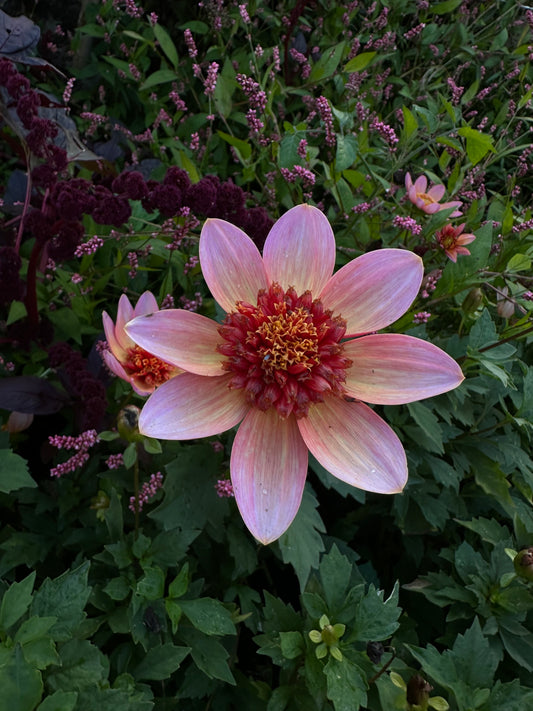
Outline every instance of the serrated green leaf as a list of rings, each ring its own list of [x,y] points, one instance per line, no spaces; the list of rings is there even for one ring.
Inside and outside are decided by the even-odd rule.
[[[58,577],[52,580],[48,578],[44,581],[40,588],[34,595],[31,610],[33,614],[42,617],[56,615],[59,619],[49,632],[55,640],[62,641],[69,639],[74,631],[85,618],[84,608],[90,594],[91,590],[87,583],[89,567],[89,562],[85,562],[73,571],[67,571]]]
[[[340,172],[341,172],[351,167],[355,161],[357,153],[357,140],[355,136],[351,135],[343,135],[337,134],[337,140],[335,164],[335,169]]]
[[[109,671],[109,660],[97,647],[87,640],[71,639],[62,646],[60,652],[61,661],[59,667],[47,676],[47,685],[53,691],[59,690],[68,691],[79,691],[83,689],[104,683],[107,679]]]
[[[33,572],[21,581],[13,583],[6,591],[3,596],[0,608],[0,629],[6,631],[21,618],[30,606],[32,599],[32,594],[36,573]]]
[[[384,600],[384,594],[382,590],[377,590],[372,583],[368,590],[358,603],[356,608],[354,624],[354,639],[361,641],[380,641],[391,637],[399,626],[398,620],[402,610],[398,606],[399,584],[397,581],[388,599]]]
[[[280,640],[281,652],[286,659],[294,659],[304,654],[305,652],[305,643],[300,632],[293,631],[287,632],[280,632]]]
[[[134,677],[139,680],[149,680],[160,681],[169,678],[179,667],[181,663],[191,651],[190,647],[177,646],[171,643],[167,643],[158,647],[154,647],[148,651],[141,662],[137,665],[133,671]]]
[[[7,449],[0,449],[0,491],[7,494],[13,491],[16,491],[25,487],[32,488],[38,487],[36,483],[29,474],[28,469],[27,461],[20,456]]]
[[[209,677],[221,680],[232,685],[236,684],[235,680],[227,663],[227,659],[230,655],[227,651],[215,638],[207,636],[194,628],[180,629],[180,636],[191,649],[191,655],[197,667]]]
[[[43,688],[43,684],[40,672],[28,663],[25,659],[20,645],[16,645],[15,649],[11,649],[7,659],[0,668],[1,703],[6,710],[13,711],[32,711],[41,699]]]
[[[518,253],[514,254],[508,262],[506,267],[506,271],[511,272],[529,271],[531,268],[531,259],[523,254]]]
[[[340,661],[334,658],[330,658],[324,669],[327,681],[327,698],[332,701],[335,711],[352,711],[366,705],[367,697],[366,689],[367,689],[366,673],[352,662],[347,659]]]
[[[74,711],[78,697],[78,692],[72,691],[57,691],[50,696],[49,696],[38,706],[37,711]]]
[[[178,574],[170,584],[169,587],[169,597],[174,598],[179,598],[183,596],[187,591],[189,584],[189,567],[188,563],[185,563]]]
[[[458,129],[457,133],[466,139],[466,149],[469,160],[475,165],[481,161],[489,151],[496,152],[493,144],[494,140],[492,136],[483,133],[467,126]]]
[[[163,570],[156,566],[154,566],[145,568],[144,574],[137,584],[136,593],[147,600],[156,600],[160,599],[164,596],[165,580],[165,574]]]
[[[185,600],[181,599],[179,603],[184,613],[195,627],[202,632],[208,635],[216,635],[235,634],[236,630],[230,613],[220,601],[210,598],[201,598],[194,600]]]

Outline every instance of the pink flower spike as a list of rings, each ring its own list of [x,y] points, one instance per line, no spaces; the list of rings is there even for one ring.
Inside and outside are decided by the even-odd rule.
[[[458,364],[442,350],[430,343],[404,334],[375,334],[352,340],[345,344],[344,354],[353,361],[353,365],[347,370],[346,391],[349,396],[369,403],[390,405],[408,403],[437,395],[455,388],[463,381],[464,377]]]
[[[306,445],[318,461],[332,474],[343,481],[358,488],[377,493],[389,494],[401,492],[407,480],[407,465],[406,456],[400,441],[391,428],[375,413],[363,403],[330,398],[311,410],[309,416],[298,421],[299,428]]]
[[[156,357],[150,352],[144,350],[131,339],[126,330],[126,325],[128,321],[136,316],[159,311],[154,295],[146,291],[138,300],[137,304],[134,309],[126,295],[122,295],[119,300],[116,324],[104,310],[102,314],[104,329],[109,350],[102,354],[105,363],[113,373],[130,384],[137,394],[146,396],[153,392],[156,387],[178,374],[180,370],[173,365]]]
[[[233,311],[238,300],[253,303],[259,290],[269,285],[261,256],[256,246],[244,232],[234,225],[221,219],[207,219],[200,235],[199,253],[203,276],[214,298],[226,312]]]
[[[435,233],[436,238],[438,243],[452,261],[456,263],[458,255],[470,255],[470,251],[463,245],[469,244],[475,240],[476,236],[473,234],[464,234],[463,230],[466,224],[464,223],[456,227],[450,224],[446,224],[443,228]]]
[[[280,536],[291,523],[299,508],[306,475],[307,447],[332,474],[353,485],[373,492],[392,493],[401,491],[407,479],[406,457],[396,433],[376,414],[351,394],[379,402],[406,402],[449,390],[463,379],[458,366],[434,345],[406,336],[361,336],[394,323],[409,307],[420,289],[423,276],[422,259],[408,250],[386,249],[363,254],[332,275],[335,252],[332,231],[315,208],[304,205],[291,209],[274,226],[266,241],[264,261],[250,239],[241,230],[223,220],[209,219],[204,226],[200,240],[200,263],[212,294],[227,313],[220,325],[194,313],[174,310],[135,319],[127,325],[127,334],[142,346],[187,371],[159,387],[148,400],[140,415],[139,428],[144,435],[167,439],[188,439],[216,435],[239,424],[229,465],[236,500],[246,525],[257,539],[267,544]]]
[[[282,420],[273,409],[264,413],[257,410],[251,410],[239,428],[233,445],[230,465],[232,482],[236,501],[245,523],[256,539],[267,544],[277,539],[289,527],[299,508],[306,478],[308,461],[307,448],[301,437],[295,417]]]
[[[209,378],[189,373],[184,373],[157,389],[143,408],[139,420],[139,429],[141,433],[151,437],[173,440],[184,440],[200,438],[215,435],[232,428],[241,421],[248,410],[242,392],[228,389],[229,376]]]
[[[330,224],[324,214],[316,208],[309,205],[299,205],[286,212],[272,227],[267,237],[264,248],[264,261],[270,281],[279,283],[285,290],[292,285],[299,295],[309,289],[314,295],[320,293],[333,273],[336,253],[335,240]]]
[[[417,207],[428,214],[433,214],[441,210],[456,207],[461,207],[461,201],[454,201],[440,204],[440,200],[444,197],[445,189],[444,185],[434,185],[427,189],[427,178],[423,175],[419,176],[413,184],[410,174],[408,172],[405,177],[405,186],[409,200]],[[460,210],[455,210],[450,217],[456,217],[462,214]]]
[[[424,268],[420,257],[406,250],[392,249],[383,249],[366,253],[350,262],[332,276],[319,298],[335,313],[340,313],[347,323],[346,335],[355,335],[378,330],[391,324],[404,314],[418,294],[423,277]]]
[[[221,363],[222,359],[216,349],[221,340],[215,322],[197,313],[182,309],[169,309],[133,319],[126,326],[126,332],[139,346],[164,361],[189,372],[207,376],[218,376],[224,373]]]

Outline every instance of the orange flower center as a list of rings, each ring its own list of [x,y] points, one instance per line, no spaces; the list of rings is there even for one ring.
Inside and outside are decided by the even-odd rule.
[[[177,371],[175,367],[163,361],[136,345],[128,350],[128,361],[121,363],[128,374],[148,387],[157,387],[175,375]]]
[[[437,202],[436,200],[426,193],[422,192],[417,192],[417,197],[421,199],[423,201],[425,205],[428,205],[433,204]]]
[[[457,246],[457,237],[455,229],[449,225],[445,225],[441,230],[436,233],[437,239],[439,243],[444,250],[448,250],[453,248]]]
[[[235,311],[229,313],[218,330],[224,341],[216,349],[226,357],[222,367],[233,374],[229,388],[244,389],[249,404],[265,411],[274,406],[283,418],[293,413],[298,418],[306,416],[311,404],[323,401],[325,394],[332,393],[341,397],[344,393],[345,370],[353,363],[342,355],[343,346],[340,342],[346,332],[346,322],[338,316],[333,318],[331,311],[326,311],[319,300],[313,300],[309,290],[299,297],[292,286],[286,292],[276,282],[267,289],[259,292],[256,306],[240,301]]]

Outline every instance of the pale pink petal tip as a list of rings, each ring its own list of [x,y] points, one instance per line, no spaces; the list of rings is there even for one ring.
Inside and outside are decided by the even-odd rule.
[[[307,417],[300,419],[298,425],[303,438],[312,454],[334,476],[355,487],[377,493],[390,494],[402,492],[407,480],[407,459],[401,443],[394,431],[372,409],[360,402],[349,402],[336,398],[330,398],[311,408]]]
[[[206,377],[188,373],[182,373],[158,387],[143,407],[139,420],[139,429],[141,433],[158,439],[181,440],[196,439],[219,434],[237,425],[244,416],[248,408],[240,391],[230,390],[228,386],[230,376],[214,377]]]
[[[299,295],[308,290],[317,295],[323,289],[334,270],[336,252],[335,239],[330,223],[324,214],[314,206],[303,204],[292,208],[279,218],[268,233],[263,252],[263,257],[267,273],[270,281],[279,283],[285,290],[292,285]]]
[[[256,539],[264,544],[271,543],[284,533],[295,517],[300,505],[307,472],[307,448],[302,439],[295,419],[291,417],[283,421],[274,409],[264,412],[254,409],[249,412],[239,428],[233,444],[230,465],[231,477],[236,501],[245,524]]]

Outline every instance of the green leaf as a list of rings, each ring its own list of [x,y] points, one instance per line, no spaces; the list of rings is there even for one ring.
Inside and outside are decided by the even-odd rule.
[[[533,643],[529,636],[518,636],[512,633],[507,629],[500,627],[499,633],[502,641],[507,652],[517,663],[529,672],[533,672]]]
[[[442,430],[437,417],[427,406],[419,402],[414,402],[407,405],[408,410],[411,416],[423,432],[427,439],[424,443],[429,450],[442,454],[444,451]]]
[[[170,584],[168,592],[169,592],[169,597],[174,598],[179,598],[183,596],[187,591],[189,584],[189,567],[188,563],[185,563],[178,574]]]
[[[183,611],[195,628],[208,635],[216,635],[235,634],[236,630],[229,611],[225,608],[223,604],[217,600],[210,598],[201,598],[194,600],[180,600],[180,606]]]
[[[71,639],[62,646],[60,650],[61,661],[58,669],[48,675],[47,684],[51,690],[75,691],[101,684],[107,681],[109,670],[109,660],[97,647],[87,640]]]
[[[185,628],[180,631],[180,636],[191,649],[191,655],[197,667],[210,678],[215,678],[233,685],[236,683],[226,660],[230,656],[227,651],[216,639],[207,636],[193,628]]]
[[[32,594],[36,573],[33,572],[21,581],[13,583],[4,594],[0,608],[0,629],[6,631],[16,622],[20,619],[30,606],[32,599]]]
[[[139,88],[140,91],[149,89],[155,86],[166,83],[172,82],[178,80],[178,76],[174,71],[167,69],[162,69],[156,71],[149,76],[143,83]]]
[[[446,14],[456,9],[462,2],[462,0],[446,0],[443,2],[437,3],[428,7],[428,12],[436,14]]]
[[[178,55],[174,44],[170,36],[164,27],[156,23],[153,27],[154,34],[161,47],[161,48],[175,69],[177,69],[178,61]]]
[[[57,616],[43,617],[32,616],[21,624],[16,633],[14,640],[24,646],[28,643],[44,637],[55,623],[57,620]]]
[[[352,135],[346,135],[337,134],[337,142],[335,164],[335,169],[340,172],[344,171],[352,166],[356,158],[358,145],[356,137]]]
[[[366,675],[361,669],[346,658],[341,661],[339,661],[331,657],[323,670],[327,680],[327,698],[332,701],[335,711],[352,711],[366,705],[367,697],[366,691],[367,687]]]
[[[318,568],[321,552],[325,549],[321,534],[326,530],[317,510],[318,503],[309,486],[306,485],[299,510],[291,525],[278,541],[283,561],[292,565],[298,577],[302,591],[312,568]]]
[[[369,51],[367,52],[363,52],[354,57],[346,63],[343,69],[346,72],[357,72],[361,71],[369,65],[372,60],[373,60],[377,53],[376,51]]]
[[[387,600],[383,599],[384,594],[382,590],[377,590],[372,583],[367,592],[357,604],[354,623],[355,637],[356,641],[380,641],[391,637],[399,626],[398,620],[402,610],[398,606],[399,583],[397,581],[391,594]]]
[[[165,574],[163,570],[156,566],[145,568],[143,577],[138,581],[136,591],[138,595],[148,600],[156,600],[160,599],[164,596],[165,580]]]
[[[304,654],[305,652],[305,643],[301,633],[294,631],[290,631],[288,632],[280,632],[280,645],[283,656],[287,659],[294,659]]]
[[[296,131],[284,135],[280,143],[278,158],[279,166],[282,168],[287,168],[292,169],[297,164],[301,164],[301,158],[298,153],[298,148],[301,141],[305,138],[306,134],[304,131]]]
[[[158,647],[154,647],[147,652],[143,659],[135,668],[133,672],[134,677],[139,680],[149,680],[160,681],[169,678],[179,667],[181,663],[189,653],[192,650],[188,647],[177,646],[171,643],[167,643]]]
[[[332,76],[335,72],[341,59],[346,43],[347,42],[343,41],[329,49],[325,49],[321,57],[314,65],[309,78],[309,82],[313,83],[322,81],[326,78]]]
[[[38,706],[37,711],[74,711],[78,697],[78,693],[74,691],[56,691],[55,693],[48,697]]]
[[[27,461],[20,456],[7,449],[2,449],[0,452],[0,492],[7,494],[25,487],[34,488],[38,486],[28,472]]]
[[[19,644],[13,649],[11,649],[8,657],[0,667],[0,678],[1,702],[4,709],[11,711],[32,711],[41,699],[43,690],[43,684],[40,672],[29,664],[25,659]]]
[[[518,254],[514,254],[508,262],[506,267],[506,271],[511,272],[529,271],[531,268],[531,259],[525,255],[520,253],[516,253]]]
[[[8,326],[23,318],[27,317],[27,310],[25,305],[23,302],[15,300],[11,302],[8,315],[6,322],[6,326]]]
[[[55,327],[57,331],[58,338],[68,341],[73,339],[76,343],[81,344],[81,323],[76,313],[70,308],[60,308],[53,311],[47,311],[47,316]]]
[[[250,143],[244,140],[235,137],[222,131],[217,130],[217,134],[225,141],[236,149],[238,154],[240,158],[243,163],[249,160],[251,156],[252,150]]]
[[[457,134],[466,139],[466,149],[469,160],[475,165],[481,161],[489,151],[496,152],[496,151],[493,145],[494,141],[493,137],[471,128],[467,126],[458,129]]]
[[[405,106],[402,107],[403,119],[403,128],[402,135],[406,140],[415,134],[418,130],[418,122],[416,118],[412,112]]]
[[[59,619],[52,629],[50,633],[55,640],[62,641],[69,639],[72,634],[85,618],[84,608],[90,594],[91,590],[87,583],[89,567],[89,562],[85,562],[75,570],[66,572],[52,580],[48,578],[44,581],[40,588],[34,595],[31,609],[33,614],[42,617],[57,615]]]
[[[319,568],[321,581],[330,613],[333,617],[335,612],[343,607],[345,599],[352,573],[352,566],[348,558],[340,553],[336,545],[333,545],[329,553],[322,557]]]

